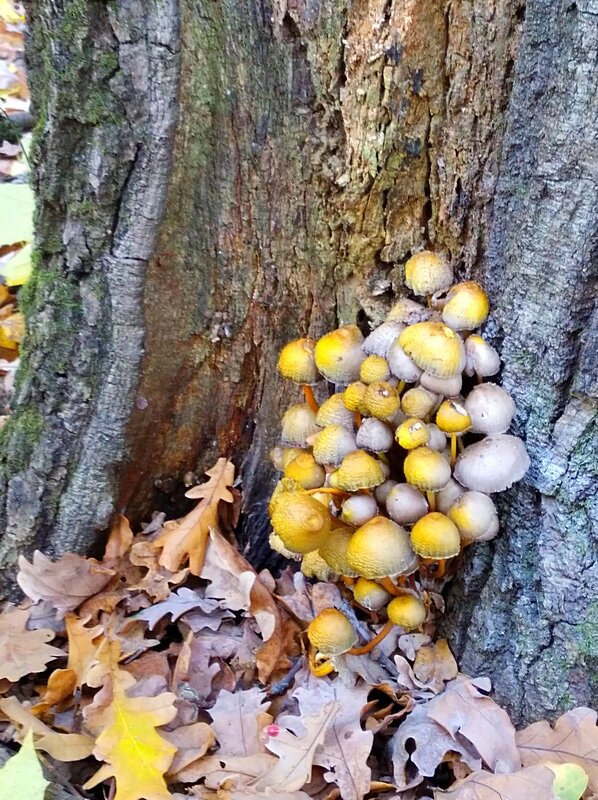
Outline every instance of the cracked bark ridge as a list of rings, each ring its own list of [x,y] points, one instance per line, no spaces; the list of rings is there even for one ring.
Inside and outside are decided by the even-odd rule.
[[[117,6],[89,0],[61,4],[48,0],[31,0],[26,4],[31,25],[29,52],[33,101],[39,121],[36,132],[34,183],[39,198],[35,250],[36,271],[22,298],[29,324],[12,417],[3,434],[0,564],[14,564],[17,553],[40,547],[49,555],[88,547],[114,511],[117,466],[124,455],[125,428],[133,405],[144,334],[142,298],[146,265],[153,250],[165,196],[178,81],[178,18],[176,0],[158,0],[150,4],[127,0]],[[10,590],[9,573],[3,570],[3,589]]]
[[[445,625],[451,631],[464,671],[492,676],[498,700],[519,723],[556,715],[575,705],[595,706],[597,698],[598,638],[598,496],[597,492],[598,316],[596,306],[598,279],[598,98],[595,75],[595,55],[598,47],[597,2],[552,2],[532,0],[528,4],[503,150],[486,262],[486,277],[495,310],[491,331],[497,343],[502,344],[503,382],[517,403],[516,431],[524,436],[533,466],[523,484],[501,499],[503,532],[493,547],[472,553],[452,597]]]

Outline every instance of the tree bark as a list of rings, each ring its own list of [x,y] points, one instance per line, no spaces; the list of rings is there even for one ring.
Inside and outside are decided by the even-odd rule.
[[[267,556],[266,500],[274,481],[266,454],[277,438],[280,414],[298,393],[278,379],[274,366],[280,344],[301,335],[317,336],[341,322],[378,323],[401,291],[403,264],[413,251],[427,245],[448,254],[459,276],[484,279],[495,307],[488,331],[503,350],[505,383],[519,402],[517,425],[528,441],[534,465],[528,479],[502,502],[503,533],[498,545],[468,560],[449,616],[464,665],[489,672],[517,718],[525,719],[585,698],[589,662],[571,679],[569,662],[559,673],[547,642],[564,635],[554,615],[567,616],[564,598],[575,603],[571,629],[591,605],[588,594],[592,560],[590,460],[595,443],[596,365],[590,322],[595,276],[595,83],[590,68],[595,46],[592,3],[507,0],[169,0],[75,1],[29,0],[31,80],[38,115],[36,184],[39,198],[36,275],[26,295],[29,330],[13,416],[2,438],[4,495],[0,564],[36,546],[54,554],[96,546],[115,509],[139,521],[157,507],[180,511],[184,475],[199,473],[219,455],[230,456],[240,469],[244,494],[242,545],[255,563]],[[545,676],[574,682],[570,697],[525,696],[525,680],[538,687]],[[556,588],[550,582],[563,559],[587,573]],[[506,630],[496,627],[499,604]]]

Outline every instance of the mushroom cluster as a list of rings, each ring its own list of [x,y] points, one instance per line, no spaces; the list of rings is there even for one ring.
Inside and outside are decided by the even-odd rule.
[[[271,546],[285,556],[301,560],[304,574],[322,580],[340,580],[351,594],[355,607],[389,620],[369,643],[361,647],[349,619],[337,609],[326,609],[308,627],[313,672],[322,675],[337,667],[340,655],[367,653],[396,625],[406,631],[422,627],[428,612],[426,585],[445,578],[446,563],[472,542],[490,540],[498,533],[498,517],[491,495],[504,490],[523,477],[530,463],[522,440],[507,433],[516,410],[511,396],[494,382],[485,382],[500,370],[499,354],[477,331],[489,314],[488,296],[479,284],[469,281],[453,284],[453,269],[443,257],[425,250],[411,257],[405,266],[405,285],[426,304],[407,298],[399,299],[383,323],[364,338],[357,325],[345,325],[315,340],[303,337],[284,346],[277,365],[281,375],[303,387],[305,402],[292,405],[283,416],[281,442],[270,454],[275,467],[283,472],[270,500]],[[326,383],[331,390],[319,405],[313,387],[323,394]]]

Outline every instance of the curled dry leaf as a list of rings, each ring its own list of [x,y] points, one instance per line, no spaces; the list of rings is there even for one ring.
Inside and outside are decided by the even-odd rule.
[[[74,670],[69,668],[54,670],[48,679],[47,687],[43,696],[40,701],[36,705],[32,707],[32,712],[37,715],[42,715],[52,707],[59,704],[72,695],[76,687],[77,677]]]
[[[87,559],[71,553],[66,554],[54,563],[39,551],[34,551],[31,565],[23,555],[19,557],[19,571],[17,581],[23,592],[35,602],[49,600],[60,613],[74,610],[88,598],[99,592],[110,580],[114,574],[113,570],[106,568],[94,559]]]
[[[441,692],[444,688],[445,682],[456,678],[458,673],[458,666],[445,638],[434,643],[422,646],[418,651],[413,666],[413,671],[416,677],[435,692]]]
[[[475,772],[456,784],[447,791],[435,791],[435,800],[555,800],[555,795],[552,790],[554,782],[554,774],[547,766],[535,765],[510,774],[494,774],[483,771]]]
[[[179,774],[201,759],[215,744],[215,736],[210,726],[202,722],[197,722],[193,724],[182,726],[171,731],[163,731],[162,736],[177,748],[176,754],[167,774],[169,782],[180,782]]]
[[[99,645],[99,638],[103,631],[103,626],[99,625],[88,629],[85,624],[90,620],[90,617],[79,618],[72,614],[66,614],[65,622],[68,638],[68,658],[67,667],[76,674],[76,686],[80,688],[87,680],[88,673],[95,661],[97,649]]]
[[[27,630],[26,626],[29,614],[27,610],[14,609],[0,614],[0,650],[2,657],[0,664],[0,677],[15,682],[28,674],[41,672],[45,669],[48,662],[58,657],[64,657],[65,653],[61,649],[46,644],[56,636],[53,630],[39,629],[32,631]]]
[[[183,587],[169,596],[167,600],[153,605],[135,614],[131,619],[147,621],[151,631],[165,615],[170,615],[173,622],[191,610],[198,608],[207,614],[219,608],[219,603],[209,598],[203,598],[195,591]]]
[[[589,708],[579,707],[564,714],[555,722],[553,728],[548,721],[537,722],[516,733],[516,742],[524,767],[543,761],[552,761],[558,763],[572,762],[581,766],[588,773],[590,790],[594,793],[598,792],[598,741],[597,712]]]
[[[256,687],[246,690],[239,690],[233,693],[228,691],[221,691],[214,705],[208,712],[213,720],[211,726],[220,745],[221,751],[227,755],[246,756],[265,751],[264,745],[260,738],[263,730],[273,719],[267,712],[271,702],[266,700],[265,693]]]

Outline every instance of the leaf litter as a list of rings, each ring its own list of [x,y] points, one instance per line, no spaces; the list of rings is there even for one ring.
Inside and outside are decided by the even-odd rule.
[[[198,504],[181,520],[167,521],[161,516],[135,534],[124,517],[117,516],[101,561],[68,554],[54,562],[37,552],[32,562],[22,559],[18,581],[26,596],[20,607],[6,606],[0,615],[1,674],[0,693],[0,738],[5,742],[23,743],[23,764],[39,756],[83,796],[116,800],[157,800],[193,798],[208,800],[257,800],[261,798],[345,800],[379,797],[383,800],[487,800],[578,800],[598,792],[598,731],[595,712],[584,708],[568,712],[553,724],[538,722],[517,733],[505,712],[489,697],[489,681],[461,674],[445,639],[434,639],[434,631],[406,634],[398,631],[366,655],[340,657],[336,677],[315,678],[305,653],[304,628],[325,607],[338,607],[350,616],[363,640],[377,630],[364,610],[351,606],[351,594],[342,583],[313,582],[288,568],[276,577],[263,570],[259,575],[218,528],[222,504],[231,503],[234,467],[220,458],[203,484],[187,493]],[[22,774],[18,761],[13,774]]]

